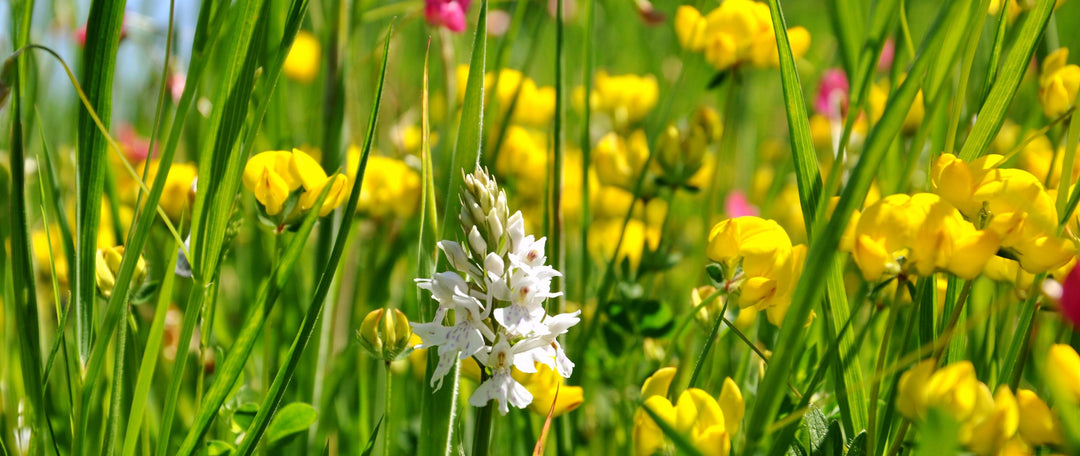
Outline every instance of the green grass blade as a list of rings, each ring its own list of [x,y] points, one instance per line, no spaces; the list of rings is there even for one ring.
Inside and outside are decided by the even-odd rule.
[[[163,266],[165,274],[160,287],[155,311],[142,357],[142,361],[139,366],[136,383],[128,416],[127,426],[122,445],[122,455],[127,456],[135,455],[135,450],[144,417],[146,405],[160,353],[164,329],[165,317],[172,299],[172,292],[177,277],[173,272],[179,253],[179,245],[174,242],[171,246],[172,253],[167,263]]]
[[[758,395],[744,428],[747,432],[745,453],[753,454],[762,442],[762,438],[771,430],[767,424],[773,420],[785,393],[787,377],[801,353],[797,348],[802,346],[803,327],[811,309],[822,296],[826,281],[820,278],[820,273],[815,274],[814,269],[828,268],[833,263],[840,238],[854,209],[862,204],[887,150],[898,131],[922,83],[928,68],[936,56],[936,46],[940,41],[946,19],[954,15],[957,8],[955,4],[943,10],[929,32],[922,51],[907,78],[894,95],[880,120],[868,137],[865,149],[852,174],[826,227],[809,247],[806,264],[817,266],[804,272],[798,283],[793,300],[779,333],[775,350],[758,391]]]
[[[855,0],[829,0],[829,17],[832,28],[839,44],[840,57],[847,74],[853,74],[858,68],[857,59],[859,58],[866,26],[865,9],[868,3]]]
[[[34,274],[31,259],[26,199],[25,151],[22,117],[23,108],[22,97],[24,84],[23,79],[28,70],[28,65],[23,61],[17,62],[10,60],[3,65],[17,65],[12,88],[10,110],[12,119],[9,164],[11,174],[10,233],[11,275],[14,312],[18,335],[19,356],[23,390],[29,400],[28,422],[32,424],[30,451],[39,451],[43,453],[49,440],[46,433],[47,413],[42,383],[41,341],[38,329],[39,323]],[[27,5],[16,39],[24,43],[28,38],[31,5]]]
[[[1008,109],[1030,62],[1033,54],[1053,10],[1054,2],[1045,1],[1038,3],[1027,15],[1000,72],[977,116],[975,123],[960,152],[959,158],[965,161],[969,161],[979,156],[987,149],[1003,123]]]
[[[820,201],[822,182],[818,168],[817,157],[810,130],[804,95],[786,31],[787,27],[778,0],[769,0],[780,60],[780,70],[787,113],[790,140],[801,204],[808,238],[812,241],[818,233],[814,229],[818,217],[817,210],[822,206]],[[837,364],[836,377],[840,386],[852,385],[852,389],[843,388],[845,393],[840,396],[841,415],[848,431],[852,433],[866,425],[866,399],[862,390],[854,386],[861,384],[861,369],[854,359],[852,365],[845,367]],[[834,322],[849,321],[850,311],[843,283],[843,268],[837,264],[827,269],[827,311],[831,313],[828,323],[831,337],[840,337],[841,348],[845,350],[852,345],[852,334],[843,334]]]
[[[239,447],[237,453],[244,456],[252,454],[280,406],[285,390],[293,375],[303,353],[320,318],[325,301],[331,286],[354,220],[368,158],[372,147],[382,96],[393,26],[392,24],[387,31],[383,51],[383,59],[375,99],[369,119],[368,129],[361,158],[357,166],[355,183],[351,190],[349,199],[328,261],[319,280],[315,293],[309,305],[300,330],[294,340],[286,358],[286,364],[276,375],[257,414]]]
[[[94,273],[98,229],[104,185],[106,158],[106,140],[87,110],[80,108],[78,125],[77,184],[77,206],[76,225],[78,233],[77,254],[75,258],[74,290],[77,344],[81,364],[85,365],[89,357],[93,338],[94,307],[96,296]],[[84,60],[95,64],[84,66],[82,78],[85,92],[93,110],[107,127],[111,116],[112,94],[112,83],[125,6],[125,0],[99,0],[91,3],[87,26]],[[78,455],[81,443],[78,432],[73,442],[73,453]]]
[[[478,161],[483,137],[482,127],[483,123],[484,85],[487,38],[487,18],[488,0],[482,0],[474,37],[468,77],[456,143],[451,156],[442,225],[438,235],[442,238],[451,239],[463,235],[457,223],[456,208],[460,203],[458,197],[463,181],[463,172],[472,169]],[[427,437],[420,442],[419,455],[446,455],[451,449],[456,404],[458,369],[456,365],[450,372],[453,388],[445,388],[435,391],[429,382],[424,381],[421,427],[421,433]],[[427,373],[434,373],[438,360],[436,351],[429,351],[427,358]],[[431,321],[435,311],[428,306],[427,312],[419,317],[423,321]],[[440,256],[438,266],[443,267],[447,264],[445,258]]]

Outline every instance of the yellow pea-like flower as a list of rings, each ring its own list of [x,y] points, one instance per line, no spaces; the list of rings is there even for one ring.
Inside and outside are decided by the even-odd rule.
[[[719,398],[715,398],[705,391],[697,388],[690,388],[682,392],[673,405],[667,398],[668,390],[676,372],[675,368],[661,368],[643,383],[642,392],[643,403],[661,419],[677,431],[684,434],[695,448],[707,455],[726,456],[730,452],[731,438],[738,430],[740,422],[745,412],[745,403],[737,385],[730,378],[726,378]],[[643,408],[635,412],[634,440],[635,454],[642,456],[653,454],[668,445],[662,430]]]
[[[1059,117],[1072,107],[1080,87],[1080,66],[1066,63],[1069,52],[1067,48],[1060,48],[1049,55],[1044,61],[1039,79],[1039,99],[1043,107],[1044,113],[1047,117],[1053,119]]]
[[[1019,410],[1016,399],[1007,385],[1000,385],[992,396],[988,387],[982,383],[978,383],[976,408],[972,417],[962,424],[960,432],[960,439],[964,446],[979,455],[996,455],[1016,433],[1019,425]]]
[[[378,155],[369,155],[357,206],[357,210],[376,218],[382,218],[390,216],[405,219],[414,215],[419,209],[421,190],[420,174],[402,160]],[[350,147],[348,152],[347,167],[349,175],[348,188],[355,184],[355,174],[361,151],[355,147]]]
[[[739,291],[738,303],[742,308],[753,307],[757,310],[765,310],[770,322],[776,325],[781,323],[789,305],[805,259],[805,245],[793,246],[786,232],[774,221],[752,216],[745,216],[722,221],[711,229],[706,254],[711,260],[722,264],[725,268],[728,291]]]
[[[523,373],[515,369],[512,376],[521,383],[533,395],[533,400],[529,407],[532,412],[542,416],[547,416],[550,409],[553,417],[561,416],[577,408],[585,402],[583,387],[566,385],[563,377],[546,365],[536,363],[537,373]],[[554,409],[551,408],[554,400]]]
[[[610,75],[606,72],[601,70],[596,73],[591,99],[591,104],[594,110],[608,113],[618,128],[633,124],[644,118],[656,105],[659,99],[659,86],[656,77],[650,74],[640,76],[632,74],[622,75]]]
[[[288,186],[282,176],[273,172],[269,168],[264,168],[259,178],[252,189],[257,201],[263,205],[266,211],[267,215],[275,216],[282,212],[283,206],[285,202],[289,197],[289,193]]]
[[[647,140],[642,130],[636,130],[626,139],[614,132],[610,132],[600,139],[593,152],[593,161],[599,181],[603,184],[619,187],[628,190],[633,189],[639,174],[642,172],[649,155],[649,149]]]
[[[318,163],[306,153],[298,149],[290,151],[269,151],[258,154],[249,159],[242,174],[242,180],[245,187],[252,192],[267,216],[279,218],[276,223],[286,224],[294,222],[297,216],[312,208],[326,185],[331,185],[328,196],[319,210],[320,216],[325,216],[344,201],[348,191],[348,182],[344,175],[339,174],[329,177]],[[300,191],[297,208],[289,213],[283,213],[284,205],[295,191]]]
[[[704,17],[698,10],[691,6],[687,5],[677,7],[674,19],[674,26],[677,38],[680,44],[683,48],[692,52],[699,52],[703,50],[705,45],[705,32],[707,23]]]
[[[1049,387],[1054,391],[1056,397],[1067,402],[1071,407],[1080,404],[1080,384],[1076,380],[1080,375],[1080,356],[1071,346],[1064,344],[1055,344],[1050,348],[1046,358],[1043,374]]]
[[[979,393],[978,388],[980,384],[975,375],[974,366],[968,361],[953,363],[935,371],[936,360],[927,359],[902,374],[898,384],[897,410],[910,419],[919,419],[926,416],[927,410],[931,407],[937,407],[959,422],[963,422],[974,412]]]
[[[1048,406],[1034,391],[1027,389],[1018,389],[1016,396],[1020,416],[1019,429],[1019,434],[1024,441],[1032,446],[1051,445],[1059,445],[1063,442],[1060,424],[1055,416]]]

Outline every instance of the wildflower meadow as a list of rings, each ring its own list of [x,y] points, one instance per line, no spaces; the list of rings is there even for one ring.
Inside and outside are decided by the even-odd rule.
[[[0,455],[636,455],[1080,455],[1080,114],[1080,0],[0,0]]]

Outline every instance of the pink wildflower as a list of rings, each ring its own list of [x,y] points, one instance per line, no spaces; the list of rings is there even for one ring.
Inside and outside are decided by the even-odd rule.
[[[435,26],[443,26],[454,32],[462,32],[465,28],[467,11],[469,6],[470,0],[425,0],[425,18],[430,25]]]
[[[889,38],[886,41],[883,47],[881,55],[880,55],[877,67],[879,71],[884,71],[891,68],[895,54],[895,43],[893,39]]]
[[[746,216],[759,216],[759,209],[749,202],[744,193],[739,190],[733,190],[727,194],[725,201],[725,209],[729,218],[734,218]]]
[[[842,117],[842,112],[846,107],[849,88],[849,84],[845,74],[841,69],[831,69],[825,71],[821,80],[815,102],[815,111],[826,116],[835,119]]]

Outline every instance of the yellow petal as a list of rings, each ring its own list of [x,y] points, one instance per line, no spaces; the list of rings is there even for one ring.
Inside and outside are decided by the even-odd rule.
[[[290,169],[294,176],[300,181],[304,188],[310,192],[315,188],[320,186],[326,181],[327,176],[321,165],[304,152],[294,148],[292,154],[292,158],[290,162]]]
[[[264,169],[253,191],[256,198],[265,208],[267,215],[273,216],[280,213],[286,200],[289,198],[289,189],[284,179],[279,175],[269,169]]]

